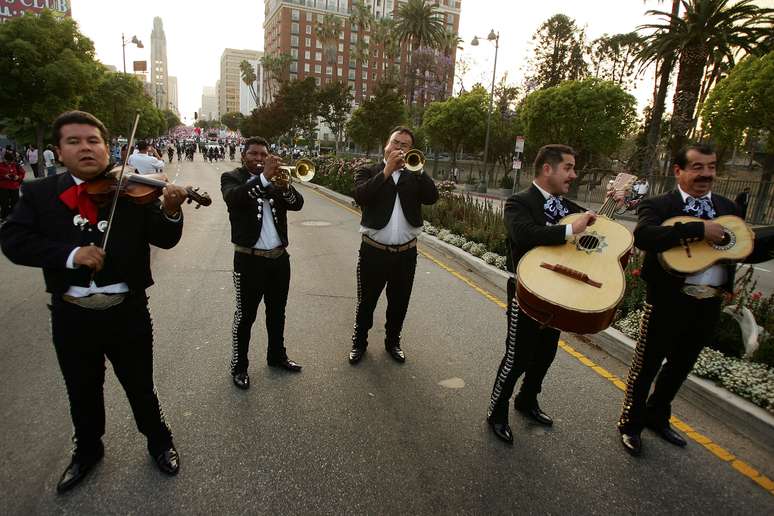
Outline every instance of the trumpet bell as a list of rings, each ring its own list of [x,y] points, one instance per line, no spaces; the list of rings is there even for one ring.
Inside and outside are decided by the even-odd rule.
[[[307,159],[302,158],[297,161],[291,172],[294,178],[302,182],[306,182],[311,181],[315,174],[315,168],[313,162]]]
[[[420,150],[416,149],[411,149],[405,154],[404,159],[405,164],[404,167],[405,169],[410,171],[416,173],[420,172],[424,167],[425,161],[425,156]]]

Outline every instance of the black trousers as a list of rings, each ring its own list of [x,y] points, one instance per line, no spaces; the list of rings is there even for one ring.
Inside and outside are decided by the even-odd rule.
[[[19,199],[19,189],[4,189],[0,188],[0,219],[5,219],[10,215]]]
[[[172,434],[167,424],[156,393],[153,380],[153,335],[152,322],[144,292],[129,295],[123,303],[105,310],[92,310],[79,307],[66,302],[56,296],[52,296],[51,315],[53,341],[60,367],[63,374],[70,402],[70,410],[75,431],[74,440],[78,453],[88,453],[96,448],[105,430],[105,414],[103,392],[106,356],[111,362],[113,369],[127,396],[139,431],[147,437],[149,451],[155,454],[172,444]]]
[[[387,305],[385,329],[385,346],[399,345],[404,320],[406,315],[412,290],[417,260],[417,251],[416,247],[400,252],[392,252],[378,249],[363,242],[360,247],[357,269],[357,303],[352,341],[354,347],[367,348],[367,335],[373,324],[373,314],[382,291],[386,288]]]
[[[647,422],[658,427],[667,424],[671,415],[671,405],[680,387],[692,369],[703,347],[711,341],[715,333],[720,313],[721,300],[717,298],[699,300],[678,292],[663,293],[648,290],[644,313],[640,326],[640,334],[628,377],[623,409],[618,424],[621,433],[639,434]],[[655,378],[655,386],[652,394],[648,395]]]
[[[233,275],[236,297],[236,307],[232,329],[232,344],[231,375],[246,372],[249,365],[248,353],[252,326],[255,321],[259,304],[264,299],[268,340],[267,349],[267,361],[273,363],[287,358],[286,349],[284,345],[284,335],[285,313],[289,289],[290,277],[289,255],[286,253],[275,259],[234,252],[234,271]]]
[[[495,421],[507,421],[509,405],[518,378],[524,373],[525,377],[518,396],[520,403],[526,406],[534,405],[542,388],[542,383],[556,355],[560,331],[549,327],[541,328],[540,324],[521,310],[515,298],[515,282],[513,278],[509,278],[507,286],[508,299],[507,318],[508,322],[507,335],[505,342],[505,354],[498,369],[489,405],[488,416]]]

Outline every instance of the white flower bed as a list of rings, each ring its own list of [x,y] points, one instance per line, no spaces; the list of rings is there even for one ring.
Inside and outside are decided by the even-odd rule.
[[[770,412],[774,413],[774,369],[770,368],[763,364],[757,363],[734,357],[728,357],[717,351],[710,348],[704,348],[700,354],[692,372],[696,375],[713,381],[730,391],[752,402]],[[639,335],[639,322],[642,314],[642,310],[635,310],[622,319],[615,322],[614,326],[629,337],[636,340]]]
[[[506,257],[488,251],[486,247],[482,244],[468,240],[462,236],[452,233],[448,230],[434,227],[429,222],[424,222],[424,232],[465,251],[472,255],[480,258],[487,263],[496,267],[502,270],[506,270]]]

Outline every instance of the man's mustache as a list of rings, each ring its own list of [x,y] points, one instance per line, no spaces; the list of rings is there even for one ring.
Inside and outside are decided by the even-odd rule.
[[[695,178],[695,182],[700,183],[711,183],[714,179],[713,177],[709,176],[703,176],[696,179]]]

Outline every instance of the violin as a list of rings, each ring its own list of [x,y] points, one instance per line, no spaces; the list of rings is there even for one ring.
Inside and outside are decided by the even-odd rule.
[[[118,190],[119,197],[125,197],[136,204],[147,204],[159,198],[162,194],[162,189],[170,183],[164,174],[138,174],[129,166],[124,173],[119,187],[118,178],[121,169],[117,167],[110,171],[103,177],[87,182],[87,193],[96,204],[103,205],[108,203]],[[212,201],[207,192],[199,193],[199,187],[186,186],[188,204],[196,203],[195,209],[211,205]]]

